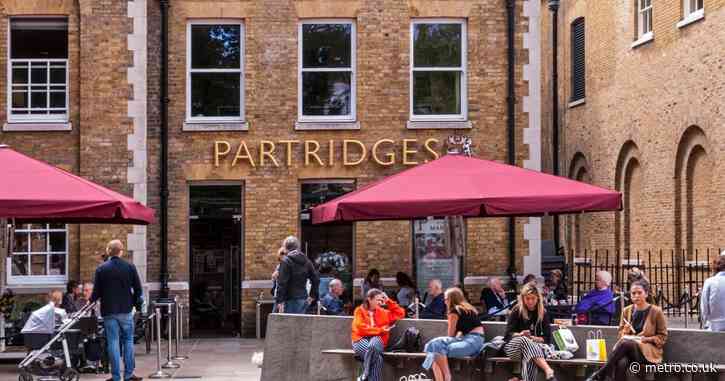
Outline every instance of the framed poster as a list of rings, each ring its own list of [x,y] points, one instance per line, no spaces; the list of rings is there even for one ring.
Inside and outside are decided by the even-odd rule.
[[[413,220],[413,245],[416,270],[416,284],[422,295],[426,292],[429,280],[440,279],[444,289],[459,284],[460,264],[460,258],[452,253],[451,246],[449,228],[446,218],[435,219]]]

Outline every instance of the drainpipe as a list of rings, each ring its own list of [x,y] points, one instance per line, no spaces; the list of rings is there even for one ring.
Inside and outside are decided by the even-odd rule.
[[[558,93],[558,18],[559,0],[548,0],[548,7],[552,14],[552,132],[553,174],[559,176],[559,126]],[[554,254],[558,255],[560,244],[560,232],[559,215],[553,215],[553,236],[555,252]]]
[[[507,14],[507,76],[507,130],[508,134],[507,141],[508,164],[516,165],[515,126],[515,105],[516,101],[515,90],[515,16],[516,0],[506,0]],[[514,217],[509,217],[508,226],[508,265],[507,272],[511,279],[512,284],[516,286],[516,223]]]
[[[168,186],[168,14],[169,0],[160,0],[161,36],[160,93],[160,161],[160,213],[160,298],[168,298],[169,294],[168,279],[169,281],[168,264],[168,199],[169,195]]]

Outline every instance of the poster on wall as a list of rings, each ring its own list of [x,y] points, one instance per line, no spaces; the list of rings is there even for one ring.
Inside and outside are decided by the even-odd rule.
[[[451,251],[449,241],[448,226],[445,219],[427,219],[423,220],[415,220],[413,224],[414,244],[414,248],[416,263],[417,286],[422,295],[426,292],[429,280],[436,279],[441,280],[444,289],[452,286],[458,283],[460,261]]]

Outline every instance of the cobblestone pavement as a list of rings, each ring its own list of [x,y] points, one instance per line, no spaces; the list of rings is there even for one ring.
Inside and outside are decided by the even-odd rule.
[[[186,340],[182,353],[187,354],[189,359],[181,361],[181,368],[174,370],[164,370],[174,375],[171,380],[190,381],[196,380],[213,381],[258,381],[262,370],[250,362],[253,352],[263,350],[263,340],[227,338],[227,339],[190,339]],[[148,380],[148,376],[156,371],[156,355],[153,351],[149,354],[145,354],[145,346],[139,345],[136,351],[136,375]],[[17,380],[17,362],[5,361],[0,364],[0,381],[6,381]],[[80,381],[105,381],[111,375],[99,375],[83,374]],[[162,345],[167,343],[162,341]]]

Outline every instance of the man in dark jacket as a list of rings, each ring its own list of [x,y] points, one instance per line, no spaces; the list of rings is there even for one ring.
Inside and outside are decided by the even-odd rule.
[[[420,318],[425,319],[446,319],[447,313],[447,309],[445,304],[444,295],[442,288],[442,282],[438,279],[434,279],[429,282],[427,297],[428,303],[420,314]]]
[[[319,298],[319,276],[312,263],[305,254],[300,251],[300,244],[298,239],[293,236],[289,236],[283,242],[283,246],[287,254],[280,264],[277,282],[277,289],[276,300],[279,313],[304,313],[308,305]],[[308,279],[310,281],[311,287],[308,293],[307,284]]]
[[[107,245],[108,260],[98,267],[95,273],[94,287],[91,297],[91,303],[100,299],[101,311],[107,342],[107,348],[113,381],[137,381],[142,379],[133,375],[135,365],[133,335],[134,323],[132,310],[134,306],[140,310],[143,302],[141,285],[139,276],[135,266],[120,258],[123,251],[123,244],[118,240],[113,240]],[[123,353],[124,373],[122,380],[120,370],[121,349]]]

